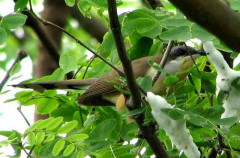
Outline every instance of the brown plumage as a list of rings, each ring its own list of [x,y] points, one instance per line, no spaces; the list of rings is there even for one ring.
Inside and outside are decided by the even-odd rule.
[[[120,106],[122,107],[125,103],[125,98],[123,94],[119,92],[115,89],[113,84],[108,81],[122,82],[118,78],[120,77],[118,73],[114,70],[113,70],[103,76],[97,79],[75,80],[61,81],[39,82],[25,83],[21,83],[17,85],[12,85],[16,87],[38,89],[87,89],[78,99],[78,103],[81,105],[99,105],[103,106],[114,105]],[[193,64],[192,58],[190,58],[190,55],[195,56],[194,59],[200,55],[204,55],[204,51],[198,51],[190,47],[183,47],[179,46],[171,49],[168,60],[164,68],[167,72],[168,71],[173,74],[177,73],[178,71],[185,70],[192,66]],[[136,78],[143,77],[147,75],[151,76],[155,73],[148,63],[149,60],[154,60],[157,64],[162,60],[162,56],[152,56],[150,57],[146,57],[142,58],[132,61],[132,65],[135,77]],[[156,94],[160,95],[164,94],[166,87],[163,83],[166,73],[162,73],[154,85],[151,91]],[[179,75],[180,79],[183,79],[188,75],[186,74]],[[117,67],[122,71],[122,66]]]
[[[106,95],[111,93],[115,93],[116,95],[120,95],[120,93],[115,89],[113,84],[111,83],[108,82],[110,81],[114,81],[120,82],[122,81],[116,79],[119,78],[119,74],[114,70],[112,70],[104,76],[100,78],[89,87],[84,94],[83,94],[79,97],[78,102],[79,104],[90,105],[112,105],[114,104],[102,98],[102,95]],[[149,60],[153,60],[157,63],[161,62],[162,56],[152,56],[150,57],[146,57],[135,60],[132,62],[132,66],[134,71],[135,78],[142,77],[143,77],[146,75],[150,68],[150,66],[148,63]],[[118,67],[122,72],[122,66]]]

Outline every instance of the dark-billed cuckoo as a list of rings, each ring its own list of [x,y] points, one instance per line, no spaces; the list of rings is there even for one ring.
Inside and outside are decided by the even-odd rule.
[[[78,99],[78,103],[81,105],[97,105],[101,106],[116,105],[119,110],[125,107],[125,97],[127,97],[115,89],[113,84],[108,81],[122,82],[117,79],[121,76],[114,70],[113,70],[108,73],[102,77],[98,78],[79,80],[54,81],[44,82],[21,83],[13,86],[23,88],[42,89],[87,89]],[[182,46],[178,46],[173,48],[172,49],[166,63],[164,67],[164,72],[159,76],[151,90],[154,93],[158,95],[162,95],[165,93],[166,87],[163,82],[165,75],[166,77],[166,72],[173,74],[175,74],[180,71],[186,70],[192,66],[194,62],[192,61],[201,55],[205,55],[205,52],[201,50],[195,50],[194,48]],[[132,61],[132,65],[135,77],[135,78],[142,77],[148,75],[152,77],[156,72],[148,63],[149,60],[153,60],[158,64],[162,59],[162,55],[160,56],[153,56],[141,58],[136,60]],[[187,73],[179,75],[178,76],[180,80],[186,78]],[[123,70],[121,65],[117,69]]]

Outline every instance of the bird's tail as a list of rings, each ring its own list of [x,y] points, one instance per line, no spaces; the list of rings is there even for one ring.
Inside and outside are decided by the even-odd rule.
[[[36,90],[43,89],[85,89],[97,80],[98,79],[92,78],[94,79],[77,80],[73,80],[57,81],[53,81],[39,82],[21,83],[14,85],[10,85],[14,87],[24,88],[28,88]]]

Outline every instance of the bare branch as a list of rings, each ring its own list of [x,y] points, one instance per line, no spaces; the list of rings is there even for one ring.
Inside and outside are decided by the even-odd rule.
[[[167,47],[165,52],[164,53],[163,57],[159,65],[159,67],[161,67],[163,69],[166,63],[170,52],[174,43],[174,41],[170,40]],[[153,77],[153,83],[151,84],[155,85],[154,84],[157,80],[160,75],[161,75],[161,71],[157,71],[155,75]]]
[[[59,26],[49,21],[42,19],[39,17],[33,12],[29,11],[29,13],[31,13],[35,18],[36,19],[42,23],[42,24],[54,27],[55,28],[62,31],[64,33],[73,39],[77,43],[84,47],[92,53],[103,61],[119,73],[119,75],[124,76],[124,73],[118,69],[113,65],[101,56],[94,51],[94,50],[89,47],[84,43],[75,37],[75,36],[68,32],[66,30]]]
[[[0,92],[1,92],[3,87],[6,83],[8,80],[10,76],[10,73],[14,66],[20,61],[24,58],[27,57],[27,53],[25,51],[21,50],[21,52],[20,50],[17,57],[7,72],[5,76],[0,84]]]
[[[27,118],[24,114],[21,109],[21,106],[17,108],[17,109],[27,124],[29,127],[31,125]]]

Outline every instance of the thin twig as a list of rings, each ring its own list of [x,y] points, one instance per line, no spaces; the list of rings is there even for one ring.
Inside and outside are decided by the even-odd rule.
[[[91,60],[87,66],[87,67],[83,75],[82,79],[84,79],[89,68],[93,61],[94,61],[95,57],[95,55]]]
[[[33,12],[32,1],[30,0],[29,1],[30,10]]]
[[[80,70],[84,67],[82,66],[80,66],[74,74],[72,78],[73,79],[75,79]]]
[[[126,52],[126,49],[124,44],[122,35],[121,30],[121,26],[118,17],[116,4],[116,0],[107,0],[108,4],[108,9],[110,22],[110,26],[114,37],[115,43],[119,57],[122,63],[124,72],[125,72],[128,89],[131,91],[133,104],[127,107],[130,110],[136,109],[141,107],[141,97],[139,89],[139,87],[136,82],[131,64],[131,62]],[[155,129],[150,125],[146,126],[143,126],[144,120],[145,119],[144,114],[139,114],[141,115],[136,116],[136,120],[137,124],[143,135],[144,139],[146,139],[149,145],[153,151],[156,156],[156,157],[167,158],[168,156],[166,152],[155,133]]]
[[[170,53],[173,45],[174,43],[174,41],[170,40],[168,43],[168,45],[165,52],[164,51],[163,57],[159,65],[160,68],[164,69],[164,65],[165,66]],[[153,77],[153,82],[152,84],[153,86],[161,74],[161,71],[157,71]]]
[[[46,20],[42,19],[35,14],[36,13],[30,10],[28,10],[27,13],[28,13],[33,17],[44,25],[48,25],[58,29],[69,36],[70,37],[76,41],[76,43],[77,43],[84,47],[92,53],[97,57],[99,58],[111,67],[116,71],[120,74],[118,75],[125,77],[125,74],[120,70],[105,59],[101,56],[99,55],[93,50],[85,44],[78,39],[73,35],[66,31],[66,30],[55,24]],[[141,92],[145,95],[147,94],[145,90],[144,90],[139,86],[138,86]]]
[[[19,51],[17,58],[15,60],[8,71],[7,72],[5,76],[0,84],[0,93],[2,91],[3,87],[6,83],[8,80],[10,76],[10,73],[14,66],[20,61],[24,58],[27,57],[27,53],[25,51],[21,50],[22,51]]]
[[[29,152],[29,154],[27,155],[31,155],[35,147],[35,145],[34,145]],[[29,156],[26,158],[31,158]]]
[[[36,19],[42,23],[43,25],[47,26],[51,26],[61,31],[73,39],[77,43],[84,47],[92,53],[103,61],[119,73],[120,76],[124,76],[124,73],[120,70],[118,69],[104,58],[100,55],[95,52],[94,50],[89,47],[84,43],[81,41],[76,37],[67,31],[63,28],[49,21],[42,19],[39,17],[33,12],[29,10],[28,12],[32,14],[35,18]]]
[[[30,156],[29,154],[20,142],[19,146],[25,153],[27,156],[27,157],[32,158],[31,154]]]
[[[82,109],[81,106],[78,106],[78,109],[80,117],[82,127],[84,127],[83,117],[82,113]]]
[[[210,105],[213,106],[213,104],[211,100],[211,98],[208,92],[208,91],[205,90],[206,93],[209,101]],[[196,67],[196,69],[201,79],[203,79],[202,74],[198,67]],[[196,66],[196,63],[191,54],[190,56],[192,61],[195,66]],[[190,54],[189,50],[187,48],[188,54]],[[187,47],[186,43],[184,43],[184,46]]]
[[[17,109],[24,119],[25,121],[28,125],[28,126],[32,125],[30,123],[24,114],[21,110],[21,107],[17,107]]]

